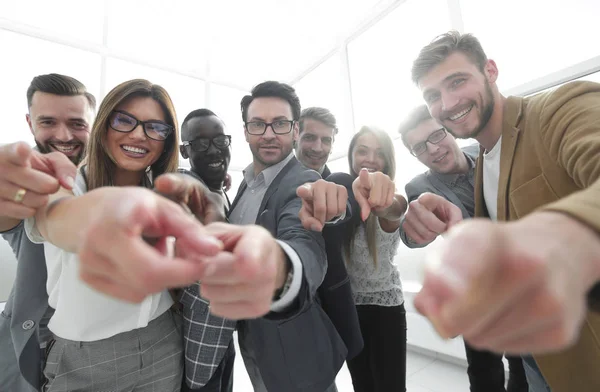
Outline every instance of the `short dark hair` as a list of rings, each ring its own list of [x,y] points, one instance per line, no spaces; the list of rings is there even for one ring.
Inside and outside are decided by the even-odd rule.
[[[413,63],[411,72],[412,80],[415,84],[432,69],[441,63],[448,57],[456,52],[460,52],[466,55],[482,72],[488,59],[478,39],[471,34],[462,34],[454,30],[438,36],[426,46],[422,48],[417,58]]]
[[[275,97],[280,98],[286,101],[290,104],[292,111],[292,120],[296,121],[299,119],[301,110],[300,101],[293,87],[287,84],[274,81],[266,81],[257,85],[252,89],[251,94],[243,97],[240,104],[242,115],[242,119],[244,123],[247,121],[247,116],[248,108],[253,100],[260,97]]]
[[[182,129],[184,127],[187,122],[194,118],[213,116],[219,117],[216,114],[210,110],[205,108],[200,108],[202,109],[198,109],[194,110],[187,115],[183,121],[182,125]]]
[[[338,133],[338,130],[335,116],[328,109],[320,107],[310,107],[303,110],[302,111],[299,117],[299,133],[302,133],[304,129],[304,121],[307,119],[312,119],[320,122],[324,124],[328,127],[334,129],[334,135]]]
[[[401,124],[399,127],[398,132],[400,133],[402,141],[405,146],[410,149],[410,147],[407,143],[406,138],[409,132],[413,130],[417,127],[423,122],[433,118],[430,113],[427,105],[423,104],[413,109]]]
[[[27,97],[28,107],[31,107],[33,97],[36,91],[62,96],[71,96],[84,95],[87,99],[92,109],[96,110],[96,99],[92,94],[88,92],[86,86],[76,79],[69,76],[53,73],[50,74],[40,75],[33,78],[27,90]]]

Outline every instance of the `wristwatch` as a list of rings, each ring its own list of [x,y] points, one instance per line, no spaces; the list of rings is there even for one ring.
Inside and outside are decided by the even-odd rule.
[[[287,275],[286,279],[282,287],[281,288],[276,290],[274,294],[273,301],[273,302],[277,301],[282,298],[289,289],[291,285],[293,278],[293,267],[289,259],[286,259],[288,270],[289,271]]]

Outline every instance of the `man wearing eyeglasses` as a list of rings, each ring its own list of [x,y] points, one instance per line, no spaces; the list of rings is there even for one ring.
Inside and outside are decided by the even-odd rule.
[[[418,196],[427,192],[433,193],[443,197],[461,209],[463,220],[474,217],[475,198],[474,193],[476,160],[479,153],[479,145],[475,144],[461,149],[452,135],[431,116],[426,105],[421,105],[412,111],[399,129],[403,143],[413,155],[430,170],[417,176],[405,186],[409,207],[400,229],[400,237],[409,248],[425,247],[439,235],[427,229],[420,223],[431,213],[424,205],[425,201]],[[528,386],[521,358],[508,356],[510,375],[507,390],[504,385],[504,367],[501,355],[488,351],[475,349],[465,342],[468,365],[468,373],[472,392],[528,392]],[[413,238],[407,235],[407,230],[413,233]]]
[[[232,337],[236,325],[236,321],[213,315],[209,310],[209,302],[200,296],[199,285],[195,284],[182,290],[180,302],[183,306],[185,350],[185,373],[182,391],[197,392],[231,392],[233,388],[233,375],[235,355],[234,343]],[[223,189],[231,156],[230,150],[231,136],[225,134],[223,121],[213,112],[207,109],[198,109],[189,113],[183,121],[181,132],[182,143],[180,150],[182,157],[190,160],[191,172],[186,172],[203,181],[210,190],[223,196],[229,210],[229,201]]]
[[[224,133],[225,125],[221,119],[213,112],[207,109],[198,109],[189,113],[183,121],[181,132],[182,145],[180,147],[180,153],[184,159],[189,159],[192,172],[198,176],[208,187],[211,191],[226,195],[223,191],[225,187],[227,172],[231,158],[231,136]]]
[[[303,228],[299,217],[302,201],[296,194],[297,187],[320,180],[319,173],[306,168],[293,156],[293,141],[297,138],[300,102],[293,88],[283,83],[268,81],[255,86],[250,94],[242,98],[241,107],[245,137],[253,156],[253,161],[244,171],[244,178],[230,212],[229,219],[234,224],[258,224],[268,230],[280,246],[278,268],[285,273],[285,279],[274,294],[270,312],[262,318],[239,321],[238,326],[240,349],[255,391],[309,391],[322,392],[330,389],[345,359],[347,350],[331,321],[316,300],[317,290],[323,280],[327,267],[324,240],[320,233]]]

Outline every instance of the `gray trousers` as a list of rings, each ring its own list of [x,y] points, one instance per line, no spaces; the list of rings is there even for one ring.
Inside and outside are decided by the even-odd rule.
[[[169,310],[144,327],[116,335],[107,339],[91,342],[78,342],[55,337],[47,349],[47,358],[44,373],[46,380],[43,391],[47,392],[86,391],[144,392],[148,391],[175,392],[180,391],[183,371],[183,348],[181,332],[175,325],[171,311]]]

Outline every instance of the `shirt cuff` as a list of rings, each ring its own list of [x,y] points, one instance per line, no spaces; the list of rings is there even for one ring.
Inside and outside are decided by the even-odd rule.
[[[347,209],[343,211],[341,215],[337,216],[326,222],[325,221],[325,225],[331,225],[335,224],[344,219],[345,219],[347,211]]]
[[[41,234],[37,228],[36,223],[35,217],[30,217],[24,220],[24,229],[27,236],[32,243],[38,244],[42,244],[45,242],[45,238]]]
[[[276,240],[289,259],[292,265],[292,281],[287,291],[283,293],[279,299],[271,304],[271,311],[276,312],[283,312],[296,298],[300,291],[303,273],[303,267],[299,257],[295,250],[285,242],[278,240]]]

